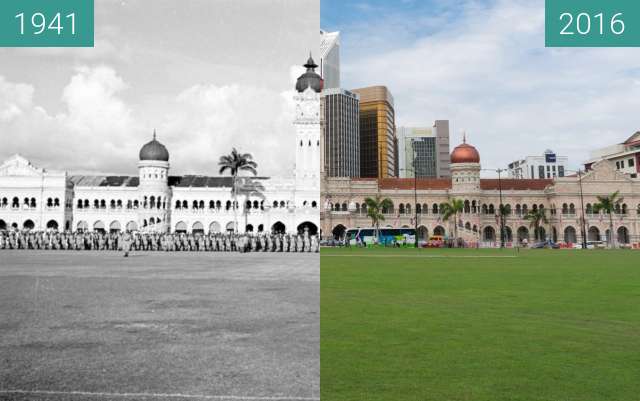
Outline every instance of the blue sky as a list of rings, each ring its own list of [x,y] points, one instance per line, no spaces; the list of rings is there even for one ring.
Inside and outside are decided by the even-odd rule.
[[[478,147],[484,167],[503,167],[515,158],[542,154],[547,147],[570,158],[570,164],[575,167],[588,158],[590,150],[622,141],[640,128],[637,118],[637,100],[640,96],[640,49],[548,49],[544,47],[544,0],[439,0],[355,1],[323,0],[321,4],[321,27],[328,31],[341,30],[342,85],[346,89],[371,85],[386,85],[395,97],[398,125],[429,126],[437,119],[450,119],[452,146],[459,142],[463,130],[468,132],[469,141]]]

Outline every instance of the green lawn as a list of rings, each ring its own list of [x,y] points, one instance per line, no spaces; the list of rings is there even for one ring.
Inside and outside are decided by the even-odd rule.
[[[640,251],[533,250],[518,252],[507,250],[323,249],[321,255],[321,396],[323,401],[365,400],[398,401],[455,400],[640,401]]]

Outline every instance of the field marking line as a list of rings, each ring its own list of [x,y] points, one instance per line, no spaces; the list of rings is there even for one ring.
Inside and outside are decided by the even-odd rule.
[[[10,390],[6,389],[4,390],[0,389],[0,394],[45,395],[71,395],[97,397],[109,397],[130,398],[134,397],[143,398],[174,398],[193,399],[216,400],[239,400],[262,401],[319,401],[320,397],[304,397],[282,396],[248,396],[226,395],[202,395],[184,394],[154,393],[118,393],[98,392],[76,391],[60,391],[38,390],[18,390],[20,389]]]
[[[432,258],[469,258],[473,259],[480,258],[519,258],[515,255],[479,255],[475,256],[469,255],[451,255],[453,256],[445,255],[382,255],[363,255],[341,254],[332,254],[330,255],[321,255],[321,257],[346,257],[369,258]]]

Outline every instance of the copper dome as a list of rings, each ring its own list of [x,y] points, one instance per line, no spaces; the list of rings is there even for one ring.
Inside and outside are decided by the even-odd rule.
[[[451,163],[480,163],[480,157],[479,153],[475,147],[466,143],[466,137],[462,144],[456,147],[451,154]]]
[[[169,161],[169,154],[165,146],[156,140],[156,134],[154,130],[153,140],[145,144],[141,149],[139,153],[139,159],[142,161],[146,160],[161,161]]]

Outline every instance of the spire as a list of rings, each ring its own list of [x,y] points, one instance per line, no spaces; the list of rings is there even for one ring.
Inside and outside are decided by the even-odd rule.
[[[463,131],[463,143],[466,144],[466,131]]]
[[[312,53],[310,51],[309,57],[304,67],[306,67],[308,72],[313,70],[319,66],[315,63],[315,62],[312,57]]]
[[[156,130],[154,127],[153,136],[153,140],[156,140]]]

